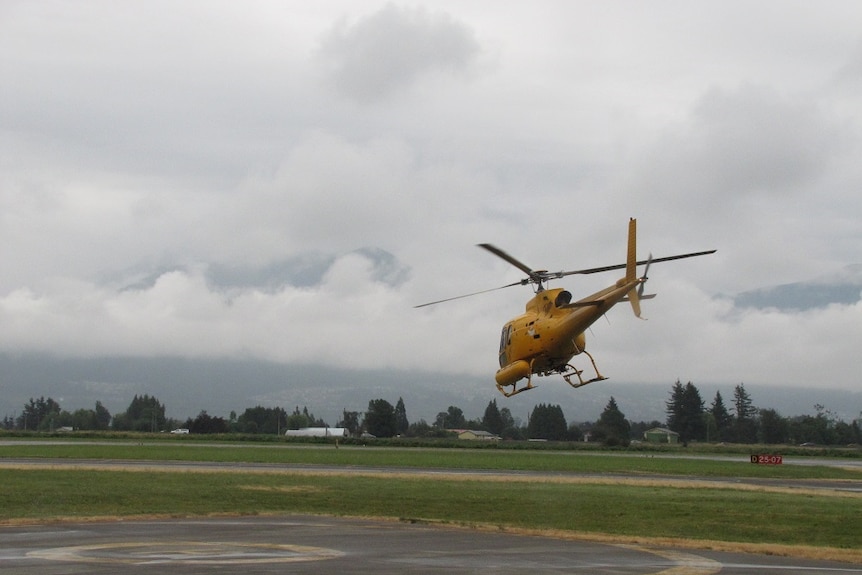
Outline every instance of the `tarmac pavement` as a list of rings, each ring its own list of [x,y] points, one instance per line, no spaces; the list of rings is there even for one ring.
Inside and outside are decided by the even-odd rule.
[[[76,574],[134,574],[187,575],[219,573],[265,574],[301,573],[311,575],[343,573],[385,575],[408,572],[412,574],[512,574],[569,573],[655,575],[689,575],[771,573],[816,575],[830,573],[862,574],[862,567],[848,564],[745,554],[599,543],[398,522],[292,515],[288,516],[187,519],[148,521],[78,522],[0,527],[0,573],[27,575]]]

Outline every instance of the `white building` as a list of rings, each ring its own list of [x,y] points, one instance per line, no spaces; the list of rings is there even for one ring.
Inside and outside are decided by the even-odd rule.
[[[340,438],[347,437],[348,433],[346,428],[330,427],[309,427],[295,430],[288,430],[285,432],[285,436],[290,437],[333,437]]]

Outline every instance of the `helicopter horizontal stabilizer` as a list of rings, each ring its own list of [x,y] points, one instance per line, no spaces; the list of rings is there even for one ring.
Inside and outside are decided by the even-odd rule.
[[[645,295],[640,295],[637,297],[641,300],[647,299],[651,299],[655,298],[657,294],[643,294]],[[630,301],[628,296],[624,296],[621,301]]]
[[[602,299],[598,299],[596,300],[589,300],[574,302],[559,306],[562,309],[570,309],[575,308],[599,306],[605,303],[606,300]],[[646,294],[637,296],[641,300],[655,298],[657,294]],[[625,296],[619,301],[630,301],[629,296]]]

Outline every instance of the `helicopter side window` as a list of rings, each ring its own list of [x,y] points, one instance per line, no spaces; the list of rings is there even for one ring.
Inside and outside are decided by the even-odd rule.
[[[501,367],[505,367],[508,363],[508,359],[507,348],[511,341],[512,325],[510,324],[503,328],[501,335],[499,355],[499,362]]]
[[[555,307],[562,307],[569,304],[572,299],[572,295],[569,291],[565,291],[560,292],[557,297],[555,301]]]
[[[500,353],[503,353],[507,345],[509,345],[511,341],[512,325],[510,324],[503,328],[501,335],[500,346]]]

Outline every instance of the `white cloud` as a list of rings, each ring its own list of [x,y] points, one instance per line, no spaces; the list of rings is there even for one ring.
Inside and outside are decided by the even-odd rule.
[[[73,356],[156,355],[251,357],[356,368],[391,367],[483,375],[495,371],[497,331],[531,295],[518,288],[417,311],[416,304],[505,284],[520,279],[517,269],[473,247],[491,241],[535,268],[570,269],[622,262],[627,217],[638,216],[641,257],[718,247],[716,256],[655,267],[650,274],[659,298],[644,305],[649,322],[637,322],[621,307],[587,336],[602,370],[616,379],[737,379],[756,382],[851,386],[853,357],[845,342],[858,341],[858,306],[800,314],[769,312],[732,313],[722,295],[815,277],[860,261],[862,117],[858,113],[861,8],[854,1],[810,8],[780,3],[667,6],[557,2],[524,5],[448,2],[429,9],[413,3],[219,3],[74,5],[50,2],[2,4],[0,15],[0,350],[41,351]],[[617,279],[611,275],[559,282],[580,297]],[[364,247],[392,253],[395,275],[381,280],[385,268]]]
[[[475,60],[480,48],[470,28],[447,14],[438,12],[430,13],[424,8],[408,8],[389,3],[379,10],[354,22],[341,19],[322,40],[320,54],[330,69],[330,80],[339,92],[362,103],[375,102],[411,85],[422,75],[442,71],[464,71]]]
[[[709,203],[712,209],[735,210],[736,202],[758,194],[770,194],[779,199],[790,199],[821,176],[844,143],[841,128],[819,110],[816,103],[809,100],[790,101],[772,89],[754,85],[744,85],[731,92],[719,89],[709,89],[695,105],[684,124],[668,131],[652,148],[639,170],[631,177],[650,192],[660,194],[663,199],[696,204]]]

